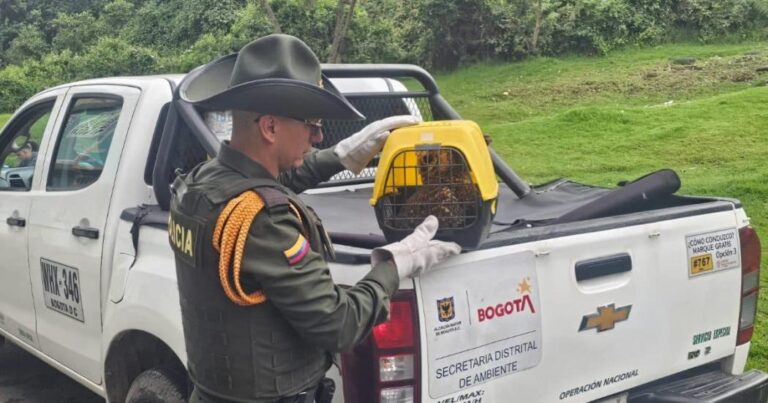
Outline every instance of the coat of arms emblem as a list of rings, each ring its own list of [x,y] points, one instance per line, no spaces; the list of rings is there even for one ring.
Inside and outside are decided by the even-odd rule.
[[[447,322],[454,319],[455,315],[454,304],[454,297],[449,297],[437,300],[438,317],[441,322]]]

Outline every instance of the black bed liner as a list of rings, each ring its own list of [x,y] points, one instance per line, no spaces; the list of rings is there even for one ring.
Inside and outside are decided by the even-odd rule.
[[[520,200],[507,186],[501,184],[496,215],[489,238],[481,244],[481,249],[561,236],[614,228],[733,209],[740,207],[740,203],[735,200],[671,195],[649,200],[645,204],[634,206],[635,211],[628,210],[620,214],[573,222],[558,222],[558,218],[600,199],[608,199],[619,189],[610,189],[582,184],[564,178],[534,187],[531,193]],[[354,243],[358,246],[368,248],[384,244],[385,240],[376,220],[374,209],[368,204],[373,188],[365,187],[355,189],[299,195],[305,202],[316,210],[335,241],[344,244]]]
[[[562,179],[534,188],[535,192],[520,200],[506,185],[500,185],[497,212],[491,232],[496,232],[512,226],[522,226],[526,223],[539,225],[544,223],[582,205],[590,202],[609,192],[609,189],[591,186]],[[379,228],[373,208],[369,203],[372,193],[372,187],[367,187],[350,190],[299,195],[303,200],[317,211],[329,232],[334,233],[383,235]]]

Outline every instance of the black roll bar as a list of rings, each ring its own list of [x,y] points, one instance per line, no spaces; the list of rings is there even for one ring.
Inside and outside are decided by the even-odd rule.
[[[416,65],[402,64],[323,64],[322,68],[325,75],[330,78],[412,78],[418,81],[427,93],[431,108],[434,116],[440,119],[458,120],[462,117],[454,110],[442,96],[433,77],[424,69]],[[188,81],[194,76],[200,73],[201,69],[197,68],[189,73],[174,92],[173,113],[169,113],[168,122],[172,122],[172,115],[178,115],[189,126],[209,155],[216,155],[219,147],[218,142],[207,127],[196,111],[194,106],[183,100],[179,93],[185,90],[184,82]],[[493,148],[489,147],[490,154],[496,174],[520,199],[531,193],[531,187],[508,166]],[[168,143],[165,137],[163,143]],[[167,129],[164,137],[168,134]]]
[[[407,64],[321,64],[323,72],[328,78],[372,78],[387,77],[391,78],[406,77],[414,78],[431,94],[435,94],[439,93],[436,83],[431,75],[425,70],[419,66]]]
[[[460,116],[441,95],[434,79],[426,70],[416,65],[402,64],[323,64],[322,68],[325,75],[330,78],[373,78],[378,77],[399,78],[406,77],[416,79],[429,94],[430,105],[435,116],[441,119],[460,120]],[[531,187],[507,165],[494,149],[489,146],[489,150],[494,167],[496,173],[507,186],[521,199],[531,192]]]

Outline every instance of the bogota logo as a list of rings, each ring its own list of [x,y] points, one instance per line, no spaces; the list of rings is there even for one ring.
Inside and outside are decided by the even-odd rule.
[[[449,297],[437,300],[438,317],[441,322],[447,322],[454,319],[455,315],[454,304],[454,297]]]
[[[527,310],[529,314],[535,314],[536,310],[531,295],[533,291],[529,276],[525,277],[518,284],[517,291],[520,295],[520,297],[507,300],[497,304],[488,306],[483,308],[477,309],[477,314],[478,322],[481,322],[515,314],[518,315],[525,314]]]

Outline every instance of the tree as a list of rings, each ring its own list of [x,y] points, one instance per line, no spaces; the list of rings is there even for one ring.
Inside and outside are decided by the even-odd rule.
[[[17,37],[12,40],[6,53],[6,59],[8,63],[21,65],[26,59],[38,59],[49,50],[49,46],[43,33],[37,27],[30,25],[25,25],[20,30]]]
[[[53,49],[57,51],[68,49],[75,53],[82,53],[85,49],[96,41],[102,33],[94,17],[88,12],[81,12],[83,13],[71,14],[62,13],[51,22],[55,28],[55,35],[52,41]]]
[[[266,12],[272,25],[274,33],[282,33],[281,27],[268,0],[260,0],[261,5]]]
[[[538,41],[542,26],[543,18],[543,0],[536,0],[535,5],[535,24],[531,42],[531,51],[534,55],[538,53]]]
[[[356,5],[356,0],[339,0],[336,11],[336,26],[333,35],[333,39],[330,52],[328,58],[328,63],[337,63],[341,62],[341,58],[343,42],[351,20],[354,14],[354,10]]]
[[[100,21],[105,27],[109,27],[110,30],[122,29],[129,20],[135,16],[136,10],[136,6],[127,0],[114,0],[103,7],[100,16]]]

